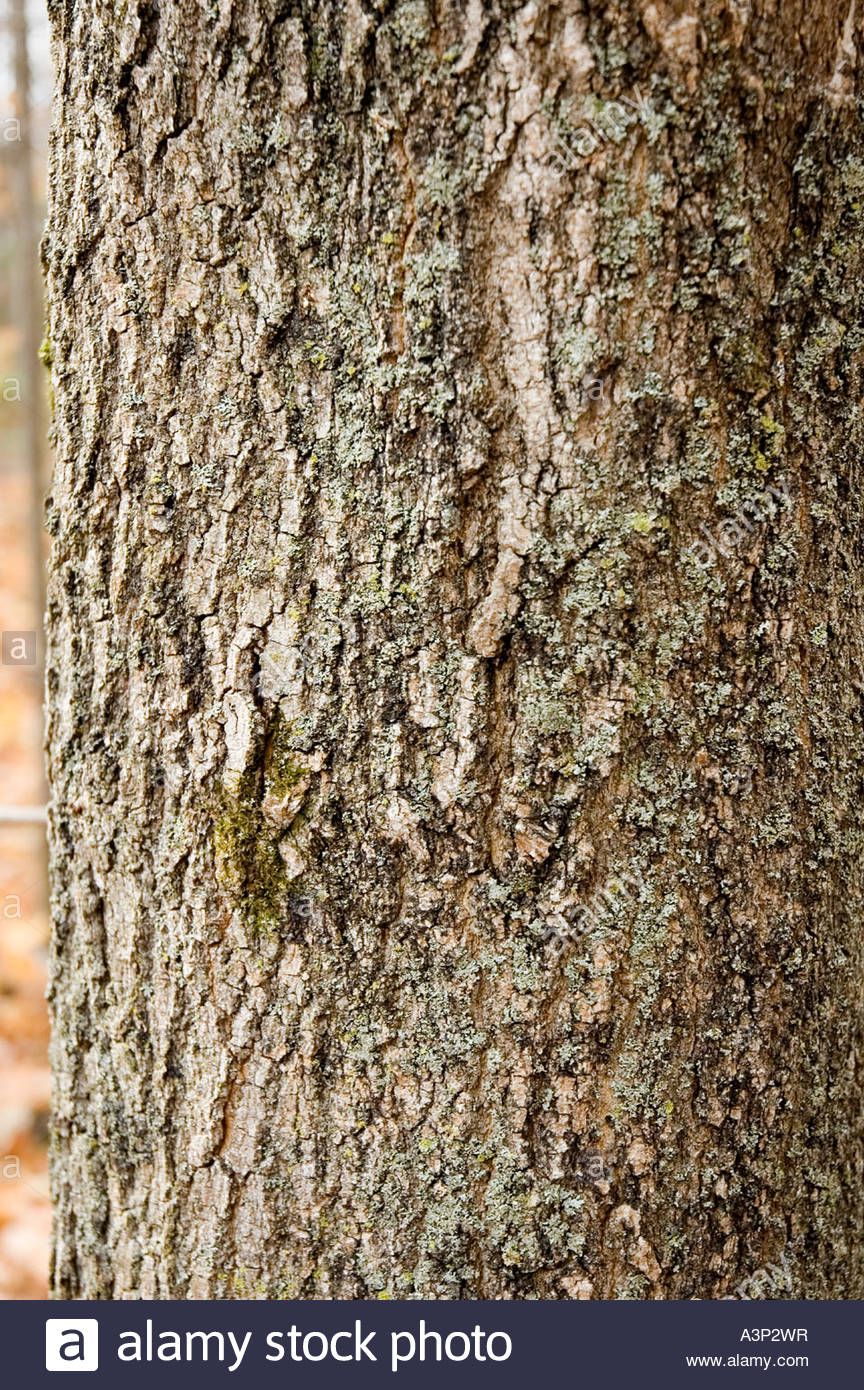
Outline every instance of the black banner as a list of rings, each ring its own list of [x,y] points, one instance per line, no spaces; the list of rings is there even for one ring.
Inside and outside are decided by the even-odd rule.
[[[861,1303],[731,1300],[712,1302],[137,1302],[24,1302],[0,1304],[4,1382],[15,1386],[51,1385],[57,1372],[79,1372],[93,1385],[206,1387],[213,1385],[330,1388],[461,1386],[482,1390],[533,1390],[535,1374],[564,1387],[592,1384],[605,1390],[726,1384],[814,1385],[829,1387],[860,1383]]]

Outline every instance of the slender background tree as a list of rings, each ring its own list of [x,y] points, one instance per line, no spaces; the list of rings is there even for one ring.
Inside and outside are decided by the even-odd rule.
[[[36,172],[33,151],[33,116],[31,67],[28,46],[28,18],[25,0],[7,0],[7,23],[11,42],[15,103],[15,138],[6,142],[13,175],[16,210],[17,272],[14,285],[17,301],[16,318],[20,334],[20,355],[25,411],[25,449],[32,493],[31,548],[32,584],[40,620],[45,606],[45,559],[42,517],[44,498],[43,466],[45,426],[43,406],[43,386],[38,356],[43,316],[42,291],[38,276],[36,203],[34,187]]]
[[[725,1297],[756,1271],[784,1268],[783,1296],[862,1297],[862,422],[864,171],[860,17],[847,0],[560,3],[221,0],[215,4],[86,1],[52,6],[58,84],[46,253],[56,407],[49,676],[54,899],[55,1291],[63,1297]]]

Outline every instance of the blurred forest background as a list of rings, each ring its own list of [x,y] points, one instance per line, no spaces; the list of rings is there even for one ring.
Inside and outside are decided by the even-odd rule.
[[[50,1221],[46,1156],[49,1097],[46,1008],[44,998],[48,930],[43,825],[40,818],[45,796],[42,778],[41,509],[36,505],[49,464],[44,436],[47,416],[47,375],[36,357],[43,332],[42,300],[36,249],[44,218],[44,193],[51,87],[48,20],[42,5],[29,0],[0,0],[0,631],[3,641],[0,669],[0,1299],[46,1297]]]

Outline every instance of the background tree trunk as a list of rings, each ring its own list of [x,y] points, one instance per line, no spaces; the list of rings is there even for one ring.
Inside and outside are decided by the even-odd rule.
[[[781,1262],[789,1277],[775,1295],[862,1297],[862,425],[864,138],[855,98],[863,39],[847,0],[561,3],[496,0],[226,0],[210,5],[87,2],[53,8],[58,81],[47,258],[56,401],[49,741],[53,793],[56,1292],[63,1297],[720,1297]]]
[[[11,41],[14,93],[18,138],[7,143],[14,185],[16,246],[15,287],[16,294],[15,317],[20,340],[19,357],[24,398],[24,445],[31,490],[29,526],[31,581],[39,627],[39,675],[42,667],[42,628],[45,610],[45,541],[43,519],[45,489],[43,471],[45,440],[44,378],[38,358],[44,318],[43,295],[38,266],[38,229],[34,190],[36,176],[33,154],[31,71],[28,42],[29,28],[26,0],[7,0],[6,17]],[[43,873],[48,858],[42,853]]]

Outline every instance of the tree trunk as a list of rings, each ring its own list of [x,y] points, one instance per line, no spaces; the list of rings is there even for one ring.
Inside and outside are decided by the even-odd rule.
[[[30,514],[27,519],[30,546],[31,584],[39,631],[39,667],[42,661],[42,631],[45,609],[45,542],[43,522],[44,498],[43,458],[45,449],[44,382],[39,356],[44,310],[37,255],[38,233],[34,191],[35,176],[32,133],[33,113],[29,51],[29,26],[26,0],[7,0],[6,17],[11,41],[17,135],[8,145],[14,183],[16,248],[15,267],[15,321],[19,337],[19,358],[24,396],[24,452],[30,485]],[[43,850],[41,856],[44,870],[47,858]]]
[[[47,256],[56,405],[49,677],[53,863],[55,1292],[62,1297],[712,1298],[739,1295],[752,1275],[775,1296],[862,1298],[862,818],[864,133],[857,109],[864,35],[847,0],[610,2],[474,0],[222,0],[216,5],[87,2],[52,9],[58,73]]]

